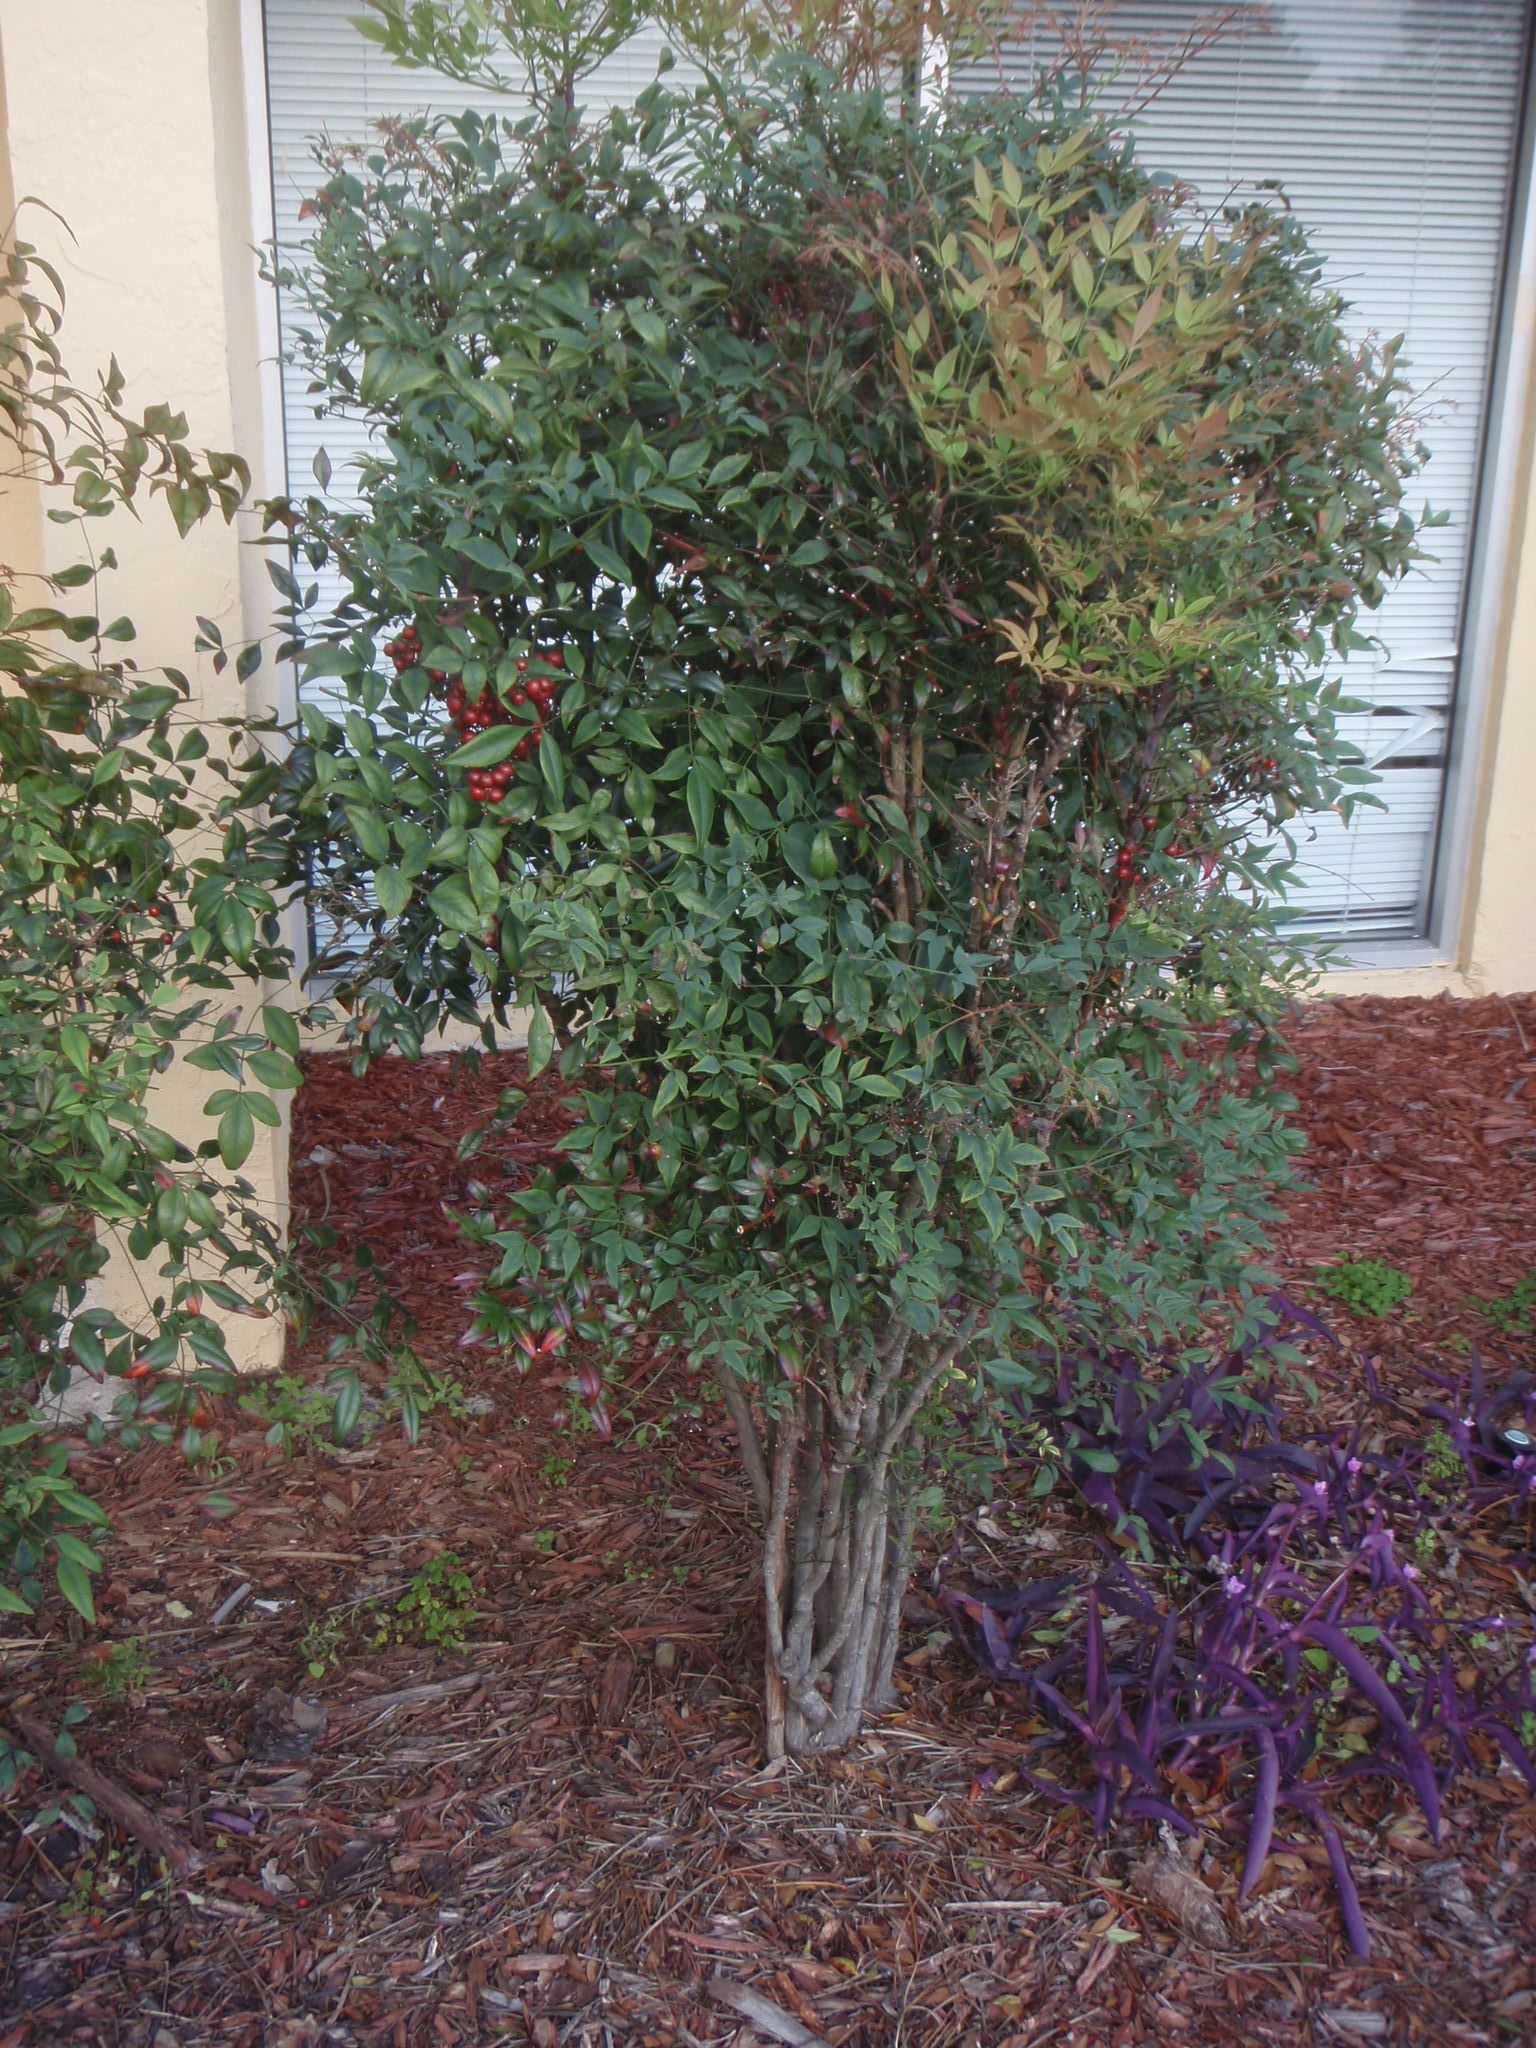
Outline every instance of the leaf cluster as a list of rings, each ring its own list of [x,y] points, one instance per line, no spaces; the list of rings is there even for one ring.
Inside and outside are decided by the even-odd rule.
[[[97,1550],[79,1533],[104,1519],[71,1477],[65,1449],[52,1443],[34,1403],[77,1371],[139,1383],[155,1431],[232,1362],[212,1307],[247,1310],[268,1288],[280,1248],[274,1226],[239,1173],[259,1123],[279,1121],[270,1092],[297,1085],[298,1026],[281,1004],[260,1005],[259,982],[289,972],[273,894],[244,860],[236,826],[221,861],[211,827],[225,769],[205,724],[189,714],[187,678],[138,664],[128,618],[102,619],[98,594],[117,563],[101,521],[159,495],[183,534],[214,511],[230,520],[249,479],[238,457],[191,452],[184,418],[161,405],[130,415],[115,362],[94,389],[74,382],[61,353],[62,294],[53,270],[26,243],[13,243],[1,260],[6,325],[0,331],[0,470],[7,485],[40,492],[50,520],[76,533],[80,558],[37,579],[28,603],[19,571],[0,574],[0,1306],[0,1611],[26,1611],[39,1597],[48,1556],[62,1594],[89,1619]],[[209,1104],[218,1136],[191,1146],[158,1127],[151,1092],[179,1050],[226,1082]],[[142,1314],[129,1320],[95,1303],[94,1287],[115,1242],[136,1259],[146,1288]],[[158,1375],[191,1359],[193,1379],[150,1394]]]

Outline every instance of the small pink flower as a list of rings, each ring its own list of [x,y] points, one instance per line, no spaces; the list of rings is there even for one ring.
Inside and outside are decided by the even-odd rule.
[[[1357,1456],[1351,1456],[1346,1462],[1346,1470],[1352,1476],[1358,1476],[1363,1469],[1363,1463]]]
[[[1402,1568],[1403,1576],[1411,1581],[1417,1581],[1420,1576],[1418,1568],[1410,1563],[1405,1563]]]

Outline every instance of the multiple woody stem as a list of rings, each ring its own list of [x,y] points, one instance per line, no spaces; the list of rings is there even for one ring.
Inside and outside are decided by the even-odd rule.
[[[748,1477],[764,1517],[767,1743],[769,1757],[842,1747],[857,1732],[868,1712],[888,1703],[916,1516],[913,1440],[923,1410],[958,1358],[972,1330],[973,1316],[943,1343],[919,1350],[909,1326],[893,1321],[850,1392],[827,1356],[770,1408],[755,1408],[743,1383],[721,1375],[726,1404],[741,1439]]]

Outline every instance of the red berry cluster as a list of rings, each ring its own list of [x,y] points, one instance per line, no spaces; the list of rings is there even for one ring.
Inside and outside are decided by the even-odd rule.
[[[558,648],[549,654],[517,658],[518,681],[505,705],[488,687],[472,702],[459,678],[448,679],[442,671],[431,671],[434,683],[447,683],[446,704],[452,724],[463,741],[488,728],[511,723],[532,706],[533,719],[508,760],[489,768],[469,770],[466,780],[469,796],[479,803],[495,802],[504,796],[514,776],[516,763],[527,759],[543,735],[545,723],[563,682],[564,655]]]
[[[418,664],[421,656],[421,636],[414,624],[407,624],[396,638],[386,644],[384,651],[394,664],[397,674]]]

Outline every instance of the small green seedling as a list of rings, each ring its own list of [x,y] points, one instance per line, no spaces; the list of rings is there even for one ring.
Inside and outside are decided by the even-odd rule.
[[[299,1649],[310,1678],[319,1679],[338,1662],[346,1625],[343,1613],[333,1611],[317,1616],[308,1623],[300,1640]]]
[[[1439,1423],[1429,1430],[1425,1440],[1425,1476],[1434,1491],[1443,1494],[1466,1477],[1462,1460],[1448,1431]]]
[[[462,1648],[475,1614],[476,1593],[472,1580],[456,1553],[444,1552],[417,1571],[375,1639],[378,1645],[414,1640],[447,1652]]]
[[[1400,1307],[1413,1291],[1413,1280],[1406,1272],[1379,1261],[1368,1260],[1344,1260],[1318,1270],[1316,1283],[1320,1290],[1355,1314],[1375,1318],[1386,1316]]]
[[[143,1638],[135,1636],[122,1640],[84,1659],[81,1668],[81,1682],[87,1690],[106,1700],[120,1700],[143,1690],[152,1673],[153,1668],[147,1645]]]
[[[1471,1305],[1487,1323],[1508,1338],[1528,1334],[1536,1325],[1536,1267],[1532,1267],[1516,1285],[1504,1294],[1488,1298],[1472,1297]]]
[[[313,1386],[293,1374],[279,1374],[244,1393],[239,1404],[244,1411],[268,1423],[266,1442],[282,1450],[286,1458],[333,1442],[334,1398],[322,1387]]]

